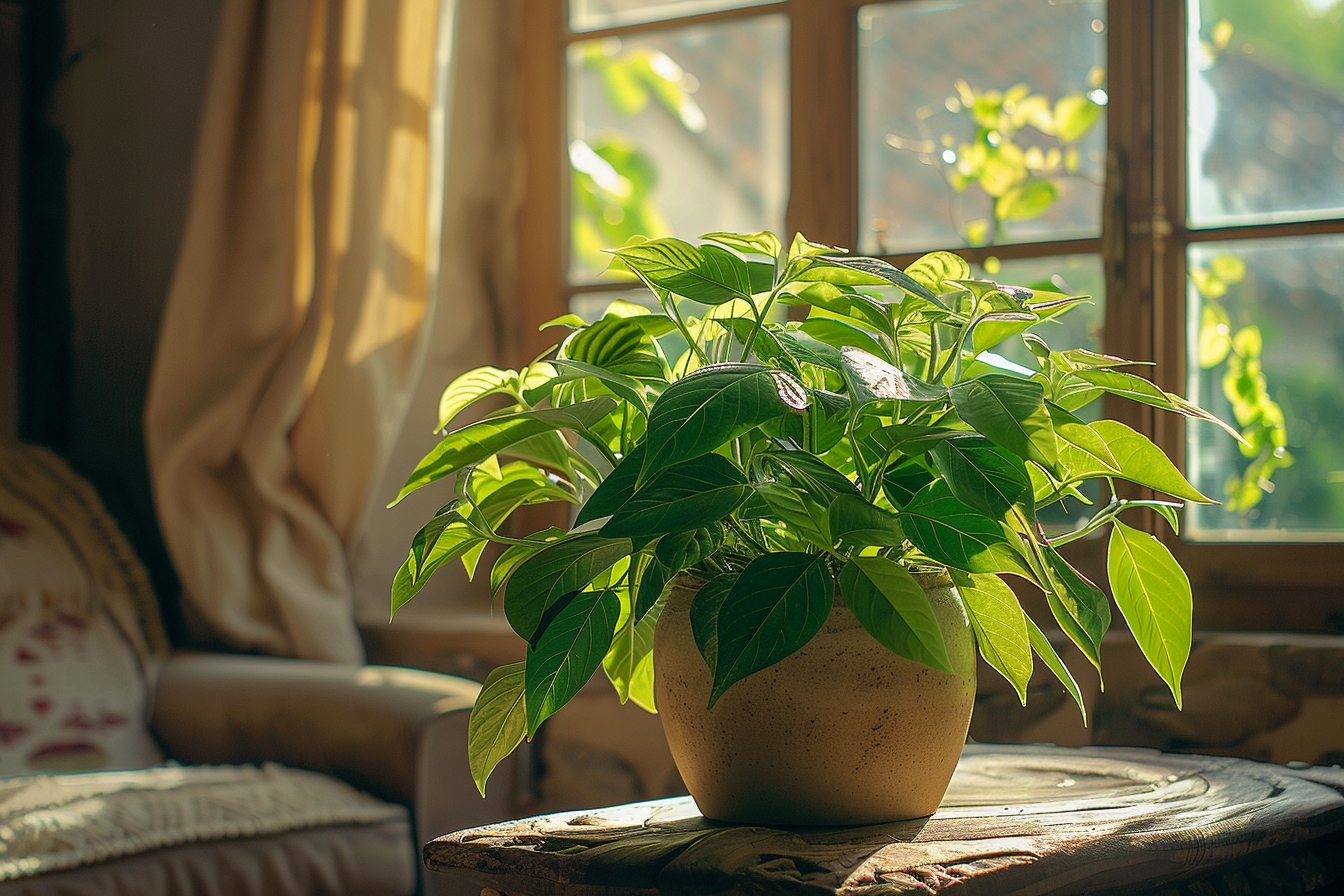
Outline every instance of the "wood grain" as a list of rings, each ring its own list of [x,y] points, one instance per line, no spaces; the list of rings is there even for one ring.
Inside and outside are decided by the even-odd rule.
[[[975,894],[1069,894],[1148,891],[1178,894],[1214,892],[1324,892],[1344,879],[1344,770],[1318,767],[1291,768],[1228,758],[1166,754],[1140,749],[969,745],[939,812],[929,818],[860,828],[785,829],[721,824],[701,817],[689,797],[527,819],[450,834],[430,842],[423,851],[428,869],[465,874],[491,889],[530,896],[606,896],[801,893],[819,896],[891,896],[944,891]]]

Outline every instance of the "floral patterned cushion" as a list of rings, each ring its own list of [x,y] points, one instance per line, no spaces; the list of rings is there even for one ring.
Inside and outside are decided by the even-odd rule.
[[[164,758],[147,730],[147,702],[155,658],[163,652],[156,617],[146,633],[144,599],[150,595],[143,570],[90,488],[53,455],[40,449],[0,445],[0,681],[0,777],[41,773],[148,767]]]

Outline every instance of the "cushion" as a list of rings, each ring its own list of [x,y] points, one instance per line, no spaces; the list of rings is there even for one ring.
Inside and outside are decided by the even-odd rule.
[[[273,765],[259,767],[166,767],[146,770],[16,778],[0,782],[0,892],[41,892],[65,880],[71,892],[202,893],[286,892],[303,881],[301,892],[411,892],[415,888],[411,830],[405,808],[377,800],[327,776]],[[82,890],[72,884],[81,882],[95,888]],[[314,836],[280,837],[307,831]],[[153,861],[126,861],[141,855]]]
[[[139,768],[162,762],[162,755],[147,731],[147,702],[155,662],[165,648],[145,573],[90,487],[51,454],[38,448],[0,445],[0,673],[7,685],[0,690],[0,776],[111,768]]]

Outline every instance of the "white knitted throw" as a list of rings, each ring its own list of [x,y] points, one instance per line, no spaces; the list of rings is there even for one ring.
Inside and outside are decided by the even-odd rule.
[[[405,810],[357,791],[342,782],[323,775],[269,764],[262,767],[165,767],[135,771],[23,777],[0,780],[0,881],[57,871],[160,848],[221,839],[261,836],[320,826],[379,823],[406,818]]]

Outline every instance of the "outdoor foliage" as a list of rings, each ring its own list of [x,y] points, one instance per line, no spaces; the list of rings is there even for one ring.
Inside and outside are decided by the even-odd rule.
[[[1112,523],[1108,573],[1114,596],[1140,646],[1180,703],[1180,679],[1191,641],[1191,594],[1188,581],[1162,542],[1118,521],[1130,508],[1152,507],[1175,525],[1181,501],[1208,502],[1146,437],[1115,421],[1084,423],[1074,412],[1108,393],[1216,424],[1212,416],[1125,369],[1131,362],[1089,351],[1048,346],[1031,328],[1087,300],[975,279],[957,254],[933,252],[902,271],[878,259],[855,257],[797,236],[787,248],[772,234],[715,234],[699,246],[669,238],[628,243],[613,254],[657,296],[662,314],[618,300],[593,324],[569,314],[545,326],[566,331],[554,350],[519,372],[485,367],[460,376],[443,394],[441,425],[481,398],[503,395],[504,407],[448,433],[414,470],[400,496],[451,476],[457,493],[417,535],[391,590],[394,613],[444,564],[459,558],[471,575],[487,542],[505,546],[489,575],[511,627],[529,644],[526,662],[491,674],[472,714],[469,747],[473,774],[482,790],[493,766],[603,668],[621,697],[653,710],[652,633],[668,586],[680,575],[703,582],[691,607],[693,633],[713,676],[713,700],[741,679],[782,659],[812,639],[839,593],[871,636],[899,655],[946,671],[947,649],[912,568],[947,567],[959,585],[981,653],[1024,697],[1035,651],[1082,705],[1074,679],[999,576],[1011,573],[1044,591],[1056,622],[1099,670],[1101,641],[1111,621],[1107,594],[1067,563],[1057,548]],[[1035,514],[1090,480],[1138,482],[1177,501],[1110,499],[1075,531],[1047,539]],[[566,501],[578,511],[572,529],[505,535],[504,522],[521,505]],[[1009,340],[1024,341],[1038,363],[1036,372],[1006,361],[993,350]],[[810,305],[806,319],[781,323],[773,312],[781,305]]]

